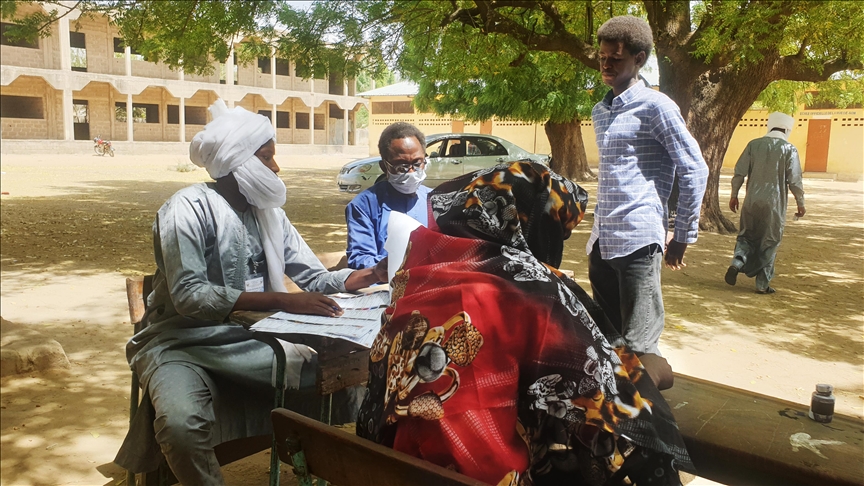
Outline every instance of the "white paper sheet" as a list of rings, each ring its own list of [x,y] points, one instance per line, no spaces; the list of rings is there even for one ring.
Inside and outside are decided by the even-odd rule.
[[[330,296],[343,310],[343,315],[338,317],[329,317],[279,312],[252,325],[250,329],[255,331],[279,334],[300,334],[317,335],[347,340],[370,348],[380,328],[380,315],[389,304],[389,291],[380,291],[367,294],[354,295],[350,294],[335,294]]]
[[[396,272],[402,265],[411,233],[422,224],[406,214],[396,211],[391,211],[388,222],[388,235],[384,245],[385,250],[388,252],[388,282],[391,282]]]

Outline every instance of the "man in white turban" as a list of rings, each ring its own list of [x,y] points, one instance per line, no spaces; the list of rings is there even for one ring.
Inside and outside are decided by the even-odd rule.
[[[739,234],[731,263],[726,272],[725,281],[730,285],[735,285],[738,273],[744,272],[748,277],[756,277],[756,293],[769,294],[776,292],[769,284],[774,274],[774,261],[783,234],[786,218],[788,191],[793,192],[797,205],[796,217],[801,218],[805,213],[801,166],[796,147],[787,141],[795,120],[789,115],[774,112],[768,116],[768,133],[764,136],[751,141],[747,146],[736,164],[729,207],[734,213],[739,209],[738,193],[746,177],[747,181],[746,197],[741,209]]]
[[[289,221],[281,207],[286,201],[286,187],[276,174],[274,131],[269,119],[240,108],[228,109],[220,99],[210,109],[214,119],[190,143],[190,159],[207,170],[216,182],[190,186],[177,192],[159,209],[153,228],[156,269],[144,319],[145,327],[127,343],[127,359],[140,380],[145,395],[115,462],[134,473],[156,470],[163,454],[181,484],[223,484],[223,479],[213,449],[216,445],[234,439],[271,433],[269,415],[274,393],[271,382],[274,351],[243,328],[225,321],[234,310],[276,310],[336,317],[342,310],[325,293],[355,290],[386,280],[387,263],[364,270],[327,271]],[[313,414],[317,396],[314,392],[316,355],[304,346],[282,343],[286,353],[288,387],[299,390],[287,394],[286,407]],[[359,401],[351,388],[335,399],[337,420],[353,421]],[[283,279],[287,274],[305,293],[286,293]]]

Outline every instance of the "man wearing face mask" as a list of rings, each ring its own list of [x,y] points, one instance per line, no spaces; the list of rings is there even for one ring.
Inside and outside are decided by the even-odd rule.
[[[386,127],[379,138],[378,147],[382,159],[379,165],[387,177],[355,197],[346,207],[346,220],[348,231],[347,250],[348,268],[361,269],[373,267],[388,255],[384,247],[387,236],[388,220],[392,210],[406,214],[426,226],[428,221],[427,197],[431,189],[421,184],[426,179],[426,144],[424,134],[413,125],[403,122],[398,122]]]

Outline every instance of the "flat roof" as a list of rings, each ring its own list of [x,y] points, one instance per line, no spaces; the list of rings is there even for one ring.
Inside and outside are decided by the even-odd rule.
[[[415,96],[418,92],[418,85],[410,81],[401,81],[401,82],[367,91],[357,94],[357,96],[362,96],[366,97],[371,96]]]

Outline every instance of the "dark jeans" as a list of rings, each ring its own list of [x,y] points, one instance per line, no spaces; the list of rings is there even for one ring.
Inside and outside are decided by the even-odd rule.
[[[653,353],[659,355],[658,342],[664,327],[665,317],[661,287],[661,274],[663,255],[660,245],[654,244],[644,247],[627,256],[605,260],[600,257],[599,242],[595,242],[590,255],[589,276],[594,298],[607,315],[611,323],[621,334],[627,344],[637,353]]]

